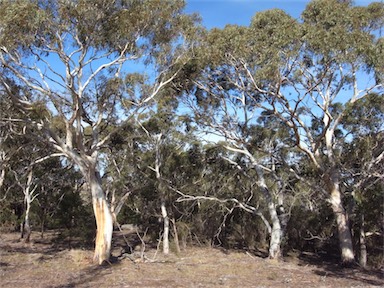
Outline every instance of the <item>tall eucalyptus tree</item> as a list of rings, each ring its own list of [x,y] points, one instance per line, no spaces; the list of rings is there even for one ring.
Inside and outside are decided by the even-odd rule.
[[[383,25],[384,8],[382,3],[372,3],[366,7],[354,7],[350,1],[326,0],[313,0],[306,8],[302,15],[302,22],[297,21],[283,11],[276,9],[256,14],[248,27],[227,26],[223,29],[213,29],[207,35],[200,51],[197,51],[196,60],[185,70],[190,80],[179,89],[187,89],[187,101],[198,121],[206,131],[216,133],[227,142],[227,149],[247,156],[257,173],[260,187],[269,201],[270,217],[275,220],[277,231],[280,226],[276,216],[276,206],[264,179],[265,168],[262,159],[250,151],[248,146],[251,136],[257,140],[257,135],[248,129],[262,115],[275,118],[282,123],[293,141],[290,146],[309,159],[322,183],[318,188],[327,198],[336,218],[342,262],[348,264],[354,261],[353,243],[347,215],[343,203],[343,191],[341,187],[341,172],[340,157],[343,132],[340,125],[348,105],[353,103],[374,91],[381,96],[383,91],[383,39],[380,35]]]
[[[191,34],[194,18],[182,13],[184,1],[173,0],[169,1],[151,0],[146,1],[126,0],[109,1],[103,0],[84,0],[30,1],[0,1],[0,38],[1,86],[20,108],[27,110],[39,101],[47,112],[45,119],[38,122],[30,121],[45,133],[46,138],[57,151],[56,155],[64,156],[77,165],[89,186],[93,201],[93,206],[97,227],[94,261],[100,264],[109,259],[110,253],[113,223],[113,219],[105,192],[101,184],[99,154],[112,132],[106,126],[135,117],[152,102],[162,88],[171,82],[179,70],[173,67],[182,67],[185,60],[183,54],[187,44],[186,37]],[[57,122],[60,129],[54,129],[53,121]],[[149,67],[150,72],[146,73],[145,67]]]

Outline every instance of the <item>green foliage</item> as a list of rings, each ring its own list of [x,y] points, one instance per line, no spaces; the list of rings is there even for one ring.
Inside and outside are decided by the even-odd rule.
[[[372,49],[376,49],[373,42],[374,36],[370,33],[376,30],[380,25],[383,15],[383,5],[379,3],[373,3],[368,7],[353,7],[350,1],[324,0],[316,0],[309,3],[302,15],[304,26],[303,24],[304,38],[309,48],[315,53],[321,54],[325,61],[335,61],[339,63],[346,61],[351,62],[357,59],[365,58],[372,53]]]
[[[378,133],[384,129],[384,102],[383,95],[372,93],[361,99],[355,102],[348,105],[345,114],[346,114],[343,120],[343,124],[345,128],[356,136],[363,136],[372,133]]]
[[[150,47],[155,52],[158,47],[171,41],[177,35],[177,31],[189,18],[181,15],[181,10],[185,5],[183,1],[169,1],[163,2],[158,0],[142,1],[131,0],[127,1],[107,1],[103,0],[91,1],[87,0],[75,1],[2,1],[0,10],[2,33],[1,44],[11,48],[27,48],[31,45],[44,45],[36,35],[45,37],[49,41],[57,41],[57,31],[69,31],[76,29],[79,39],[83,45],[92,46],[98,49],[112,49],[120,53],[128,46],[128,53],[135,54]],[[137,37],[142,37],[149,41],[137,45]]]
[[[274,9],[259,13],[257,13],[253,18],[249,30],[249,37],[246,44],[251,45],[250,50],[251,55],[247,59],[251,64],[253,61],[265,72],[265,79],[272,80],[280,67],[283,63],[297,52],[298,45],[300,45],[300,34],[299,25],[296,20],[283,11],[278,9]],[[270,70],[266,70],[268,66],[273,66]],[[257,72],[263,77],[260,71]]]
[[[0,41],[0,45],[13,49],[19,48],[28,49],[32,43],[38,47],[42,44],[37,39],[36,35],[44,35],[50,27],[49,22],[49,12],[40,8],[38,1],[26,1],[22,0],[14,1],[10,0],[0,1],[0,24],[1,30]]]
[[[94,233],[96,226],[94,221],[90,221],[90,219],[93,219],[93,213],[92,209],[89,205],[85,206],[83,201],[80,196],[79,191],[68,191],[59,203],[55,216],[50,226],[52,228],[65,228],[62,232],[58,239],[59,240],[68,237],[69,242],[72,237],[79,237],[82,243],[92,243],[94,238],[95,233]]]
[[[0,231],[7,231],[5,232],[13,231],[17,231],[21,222],[21,221],[16,214],[14,209],[12,209],[11,205],[8,205],[2,201],[3,202],[1,206],[0,215]]]

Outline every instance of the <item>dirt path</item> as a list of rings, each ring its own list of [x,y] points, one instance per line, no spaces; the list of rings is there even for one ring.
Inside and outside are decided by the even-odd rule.
[[[217,249],[196,247],[188,249],[179,255],[172,255],[165,257],[158,253],[154,261],[155,250],[146,251],[143,263],[138,255],[126,255],[117,259],[113,264],[102,267],[95,266],[91,263],[92,257],[92,251],[83,249],[68,249],[62,246],[54,246],[49,239],[34,239],[30,245],[18,241],[18,234],[0,234],[0,287],[10,287],[14,288],[29,287],[117,287],[361,287],[384,286],[383,274],[378,271],[365,271],[358,269],[341,269],[337,265],[329,263],[316,263],[315,259],[290,258],[283,262],[276,262],[257,257],[245,252],[235,251],[222,251]],[[113,254],[117,256],[118,249]]]

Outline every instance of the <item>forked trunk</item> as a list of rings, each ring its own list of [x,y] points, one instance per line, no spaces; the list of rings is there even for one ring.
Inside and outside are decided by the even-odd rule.
[[[90,181],[89,185],[90,185],[92,196],[93,208],[95,216],[97,228],[95,247],[94,258],[94,262],[100,265],[106,261],[108,262],[110,258],[112,237],[113,227],[113,217],[104,192],[101,185],[101,181],[96,172],[91,174]]]
[[[341,260],[343,265],[350,265],[354,263],[355,259],[354,260],[353,244],[352,240],[351,231],[348,223],[347,214],[344,208],[342,203],[341,198],[340,186],[338,180],[334,176],[328,178],[328,186],[330,194],[330,198],[331,206],[336,218],[338,232],[339,242],[341,253]]]
[[[25,212],[24,220],[21,225],[21,238],[23,238],[26,243],[30,242],[31,229],[30,224],[30,220],[29,215],[30,217],[31,204],[33,200],[37,197],[37,195],[33,196],[34,193],[37,187],[32,188],[33,176],[33,170],[30,170],[28,174],[26,184],[24,188],[23,189],[24,196]]]

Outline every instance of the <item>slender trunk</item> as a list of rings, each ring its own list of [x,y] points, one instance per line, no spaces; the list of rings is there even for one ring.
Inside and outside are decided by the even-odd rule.
[[[116,205],[115,190],[113,190],[112,193],[112,199],[110,204],[110,208],[113,218],[115,225],[119,226],[117,219],[118,215],[120,212],[127,199],[131,193],[131,191],[126,192],[120,199]]]
[[[177,228],[176,223],[176,221],[173,217],[171,220],[172,223],[174,236],[173,236],[176,248],[176,251],[179,255],[181,252],[179,240]]]
[[[99,176],[97,171],[90,171],[89,183],[92,195],[93,208],[96,221],[97,229],[95,247],[94,258],[94,262],[100,265],[104,262],[109,260],[111,251],[111,247],[113,227],[113,217],[104,192],[101,185],[101,180]]]
[[[367,260],[367,253],[366,242],[365,229],[365,225],[364,214],[361,214],[360,234],[359,241],[360,239],[360,251],[359,264],[362,266],[360,267],[366,268]]]
[[[165,254],[169,254],[169,219],[164,201],[162,201],[161,204],[161,209],[163,220],[163,226],[164,224],[163,233],[163,253]]]
[[[22,224],[23,225],[22,229],[22,233],[21,238],[25,238],[24,240],[26,244],[30,242],[30,238],[31,232],[29,215],[30,213],[31,201],[29,195],[26,195],[25,199],[25,203],[26,207],[25,216],[24,220]]]
[[[346,211],[343,206],[341,198],[340,184],[339,183],[337,173],[332,173],[331,177],[327,180],[330,197],[331,206],[336,218],[338,232],[339,242],[341,253],[341,260],[344,265],[350,265],[355,261],[354,257],[353,246],[351,231],[349,225]]]
[[[157,183],[157,191],[161,196],[161,210],[163,221],[163,253],[165,254],[169,254],[169,219],[166,207],[164,194],[165,192],[165,188],[163,187],[160,170],[161,164],[161,158],[160,147],[162,140],[162,133],[159,134],[155,136],[155,147],[156,153],[155,164],[155,168]]]
[[[1,167],[0,180],[0,189],[3,186],[5,178],[5,167]],[[5,161],[3,159],[5,158],[1,157],[0,159],[2,159],[2,162],[5,163]],[[3,151],[0,155],[6,154]]]
[[[15,175],[16,179],[20,187],[22,187],[24,196],[24,202],[25,214],[24,219],[21,225],[21,238],[25,237],[24,241],[28,243],[30,242],[30,238],[31,232],[29,216],[32,202],[36,197],[38,195],[36,195],[32,197],[37,187],[32,188],[33,176],[33,171],[31,170],[28,172],[26,184],[22,185],[18,178],[16,172]]]
[[[288,212],[287,214],[284,207],[284,194],[280,192],[278,198],[278,206],[276,210],[278,215],[281,227],[281,238],[283,242],[286,233],[286,229],[288,224],[289,218]]]

